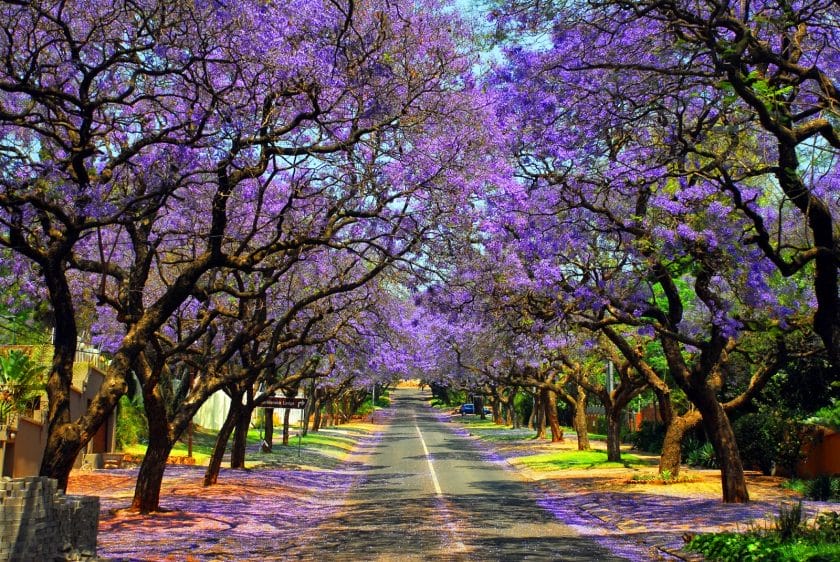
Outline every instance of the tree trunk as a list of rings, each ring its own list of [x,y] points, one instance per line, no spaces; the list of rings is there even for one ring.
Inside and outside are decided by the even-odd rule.
[[[203,485],[208,486],[216,484],[227,445],[236,424],[239,414],[234,411],[237,403],[241,409],[243,407],[241,403],[242,395],[240,394],[238,398],[234,395],[227,415],[218,435],[205,473]]]
[[[131,507],[144,514],[159,511],[160,492],[168,458],[174,444],[166,438],[154,438],[150,431],[150,437],[149,446],[140,467],[136,482],[134,498]]]
[[[274,423],[273,425],[274,412],[274,408],[263,408],[264,418],[264,434],[263,443],[261,443],[261,448],[264,453],[270,453],[273,449],[273,437]]]
[[[670,416],[670,422],[666,427],[665,437],[663,443],[659,466],[659,474],[668,471],[674,478],[679,474],[681,463],[681,445],[686,433],[695,427],[701,420],[699,412],[695,411],[686,413],[682,416]]]
[[[573,409],[573,423],[577,436],[578,450],[590,450],[591,447],[588,435],[588,427],[586,413],[586,391],[579,385],[577,385],[577,395],[570,405]]]
[[[690,397],[699,410],[704,428],[714,448],[721,470],[723,503],[747,503],[749,499],[742,463],[732,427],[722,405],[718,402],[713,389],[706,387],[694,391]]]
[[[322,418],[322,413],[321,402],[318,398],[313,405],[313,410],[314,414],[312,432],[318,432],[321,426]]]
[[[303,411],[302,430],[302,436],[307,436],[310,426],[310,417],[312,414],[312,409],[315,402],[315,392],[314,383],[308,387],[306,394],[307,399],[305,407]]]
[[[321,427],[329,427],[332,425],[333,405],[332,400],[325,400],[321,422]]]
[[[535,397],[535,404],[534,408],[535,410],[534,425],[537,432],[536,439],[546,439],[546,426],[545,409],[542,398],[541,393],[538,393]]]
[[[537,429],[538,403],[538,395],[535,393],[531,395],[532,401],[531,407],[530,414],[527,421],[527,428],[530,429],[535,430]]]
[[[621,414],[622,410],[618,408],[610,408],[607,412],[607,453],[609,462],[621,462],[620,440],[621,426]]]
[[[476,396],[474,402],[474,407],[477,414],[479,414],[481,420],[486,420],[486,416],[484,412],[484,400],[482,396]]]
[[[160,491],[167,461],[175,441],[170,435],[168,419],[165,405],[160,395],[159,386],[149,389],[144,389],[144,407],[148,421],[149,437],[149,444],[137,477],[134,496],[131,507],[141,513],[151,513],[159,510]]]
[[[243,405],[241,410],[238,411],[233,437],[233,441],[231,451],[231,463],[230,465],[232,469],[245,469],[245,464],[247,440],[247,435],[253,410],[249,405]]]
[[[554,391],[548,389],[544,389],[540,392],[543,394],[543,402],[546,418],[550,427],[552,436],[551,441],[554,442],[563,442],[563,431],[560,425],[557,409],[557,397]]]
[[[55,275],[45,275],[51,305],[57,320],[54,333],[52,366],[47,381],[46,388],[48,399],[47,428],[47,444],[40,469],[40,475],[57,479],[59,488],[66,491],[69,475],[76,458],[85,444],[77,427],[71,425],[70,402],[70,391],[77,341],[77,328],[72,298],[67,281],[63,274],[59,273]]]
[[[289,436],[290,414],[291,409],[286,408],[284,412],[283,420],[282,435],[282,442],[283,446],[289,446]]]

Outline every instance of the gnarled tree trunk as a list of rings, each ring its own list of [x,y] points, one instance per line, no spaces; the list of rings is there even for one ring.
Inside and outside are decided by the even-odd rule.
[[[165,405],[159,393],[159,387],[155,386],[151,392],[144,392],[144,408],[148,419],[149,429],[149,442],[147,450],[140,467],[136,482],[134,495],[131,508],[143,513],[148,513],[159,511],[160,492],[167,461],[175,442],[170,434]]]
[[[675,477],[679,474],[681,465],[681,444],[687,432],[693,429],[700,423],[701,419],[700,413],[696,410],[680,416],[673,416],[667,425],[660,458],[659,467],[660,475],[666,471]]]
[[[714,448],[721,470],[723,499],[723,503],[744,503],[749,501],[749,497],[741,459],[731,424],[722,406],[717,400],[714,390],[707,387],[703,387],[692,392],[690,397],[699,410],[704,428]]]

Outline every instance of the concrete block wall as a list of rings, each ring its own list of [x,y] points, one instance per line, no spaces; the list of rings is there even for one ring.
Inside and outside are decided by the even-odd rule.
[[[99,498],[90,496],[67,496],[57,489],[57,480],[39,477],[27,477],[15,479],[0,478],[0,562],[9,561],[79,560],[96,558],[96,543],[99,515]]]

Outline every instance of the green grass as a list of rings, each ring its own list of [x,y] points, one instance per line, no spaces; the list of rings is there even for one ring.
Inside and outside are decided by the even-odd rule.
[[[537,471],[545,471],[600,468],[627,468],[645,464],[640,458],[631,454],[622,454],[620,462],[608,462],[606,451],[585,451],[565,450],[517,458],[515,462]]]
[[[495,424],[489,415],[484,421],[478,415],[469,415],[461,417],[456,415],[451,419],[463,425],[474,435],[482,439],[490,441],[510,441],[530,439],[536,439],[536,434],[535,430],[526,428],[513,428],[509,426]],[[576,440],[577,438],[575,431],[569,427],[563,427],[564,438]],[[606,441],[606,435],[589,433],[589,439]]]
[[[340,465],[358,442],[372,430],[364,424],[358,424],[353,423],[335,427],[323,428],[318,432],[310,432],[298,439],[299,429],[293,427],[290,431],[289,446],[281,445],[281,437],[279,433],[274,434],[272,453],[258,453],[248,457],[257,464],[266,466],[301,467],[310,467],[322,469],[334,469]]]
[[[207,464],[214,448],[217,434],[216,430],[196,429],[193,433],[193,456],[196,460],[196,464]],[[185,433],[180,441],[176,443],[170,455],[173,456],[187,456],[188,452],[188,435]],[[133,455],[145,455],[147,448],[147,444],[140,443],[124,447],[124,451]]]
[[[337,459],[349,452],[361,436],[367,433],[366,429],[349,424],[335,428],[325,428],[318,432],[311,432],[306,436],[301,438],[300,447],[312,453]],[[299,428],[294,427],[290,428],[289,446],[282,446],[282,427],[275,428],[273,439],[273,452],[268,454],[248,452],[248,462],[265,460],[276,461],[286,457],[290,459],[297,458]],[[217,431],[205,429],[196,429],[193,434],[193,456],[199,465],[207,465],[215,445]],[[263,435],[261,428],[253,428],[248,431],[247,444],[250,450],[261,442]],[[188,449],[186,433],[173,448],[171,456],[187,456]],[[135,444],[124,448],[125,452],[135,455],[145,455],[147,448],[147,444]],[[229,441],[227,450],[230,451],[231,441]]]
[[[783,546],[780,550],[783,560],[797,561],[806,560],[813,560],[816,556],[820,560],[840,560],[840,543],[820,543],[812,544],[797,543]]]
[[[807,487],[807,483],[804,479],[792,478],[784,482],[779,486],[784,489],[788,489],[799,493],[804,495]]]

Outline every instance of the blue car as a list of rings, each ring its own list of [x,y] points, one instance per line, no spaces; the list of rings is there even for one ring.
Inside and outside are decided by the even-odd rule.
[[[470,403],[465,403],[460,406],[460,413],[462,416],[466,414],[473,414],[475,413],[475,409],[474,404]]]

